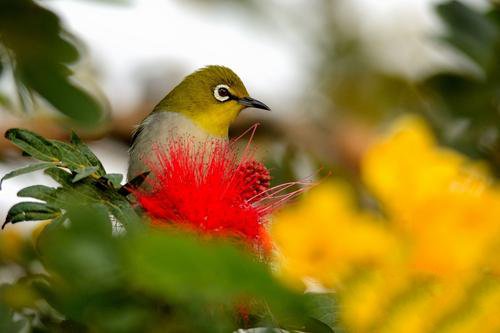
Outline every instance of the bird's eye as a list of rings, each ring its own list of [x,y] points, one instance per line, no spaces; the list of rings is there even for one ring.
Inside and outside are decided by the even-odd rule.
[[[219,88],[218,90],[219,96],[224,97],[228,96],[229,95],[229,91],[225,88]]]
[[[214,97],[219,101],[223,102],[229,100],[231,95],[229,89],[230,88],[226,85],[220,84],[222,85],[218,85],[214,90]]]

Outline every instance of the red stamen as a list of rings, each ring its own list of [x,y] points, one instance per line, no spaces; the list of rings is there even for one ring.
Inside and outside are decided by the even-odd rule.
[[[190,137],[171,141],[166,147],[154,147],[155,159],[146,162],[152,173],[145,181],[150,185],[148,190],[141,189],[134,191],[138,201],[152,219],[154,225],[164,226],[169,225],[180,226],[206,234],[242,239],[254,246],[268,252],[272,247],[265,226],[267,215],[291,198],[304,191],[305,186],[287,194],[279,195],[293,186],[311,185],[311,182],[293,182],[270,188],[271,177],[267,168],[261,163],[253,159],[249,152],[250,143],[258,125],[257,123],[235,140],[228,142],[217,140],[209,140],[200,144]],[[235,142],[251,131],[250,140],[244,149],[243,156],[238,160]]]

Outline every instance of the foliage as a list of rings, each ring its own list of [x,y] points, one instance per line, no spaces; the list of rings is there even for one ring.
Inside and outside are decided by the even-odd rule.
[[[300,295],[293,294],[273,279],[266,267],[230,244],[202,242],[186,235],[157,232],[144,229],[134,231],[118,237],[112,235],[112,225],[105,209],[76,206],[66,212],[70,223],[67,227],[51,223],[42,233],[38,241],[36,260],[40,260],[47,273],[40,275],[29,274],[14,284],[6,285],[0,294],[2,302],[29,321],[32,327],[42,331],[96,331],[101,332],[172,331],[187,332],[197,331],[212,332],[226,332],[236,329],[235,324],[238,318],[237,305],[253,297],[266,302],[273,311],[273,323],[266,313],[260,314],[258,320],[270,325],[285,324],[292,317],[298,325],[304,312]],[[16,307],[20,291],[30,296],[24,303]],[[13,321],[6,310],[3,326]],[[14,300],[10,297],[15,290],[18,294]]]
[[[104,206],[110,214],[114,216],[125,227],[138,223],[139,218],[126,198],[120,193],[121,187],[114,174],[107,174],[101,163],[91,151],[79,138],[76,134],[72,133],[70,143],[53,140],[48,140],[32,132],[21,129],[9,129],[4,136],[26,153],[42,162],[13,171],[4,176],[0,181],[25,173],[45,168],[45,173],[58,183],[61,187],[55,188],[39,185],[30,186],[18,192],[19,197],[27,197],[44,201],[44,203],[36,202],[22,202],[13,206],[8,213],[6,223],[15,223],[25,221],[32,221],[52,219],[63,216],[65,208],[73,202],[84,202]]]
[[[488,159],[495,171],[500,173],[500,135],[498,126],[500,122],[500,114],[498,110],[500,103],[500,61],[500,6],[494,6],[484,13],[480,13],[457,1],[451,1],[437,6],[437,12],[447,27],[447,32],[443,39],[470,60],[476,67],[475,73],[438,73],[429,78],[422,83],[422,90],[429,95],[429,101],[433,110],[440,110],[439,114],[428,115],[441,136],[442,141],[476,158]],[[453,129],[459,127],[458,131]]]
[[[6,74],[6,64],[12,72],[17,89],[19,101],[26,111],[35,103],[36,95],[41,97],[62,113],[83,125],[92,125],[103,119],[102,106],[88,93],[72,82],[72,72],[70,65],[75,63],[79,57],[79,53],[75,39],[62,27],[60,20],[54,13],[31,0],[3,0],[0,4],[0,75]]]
[[[13,283],[3,285],[0,291],[0,305],[3,309],[0,325],[12,332],[28,329],[44,332],[136,332],[141,331],[210,332],[229,332],[244,326],[280,327],[318,332],[332,332],[335,322],[331,297],[317,294],[303,295],[294,292],[274,278],[266,264],[250,253],[243,244],[219,240],[202,239],[172,229],[154,230],[142,223],[127,195],[131,192],[117,183],[116,175],[108,175],[95,155],[73,133],[70,143],[48,140],[24,129],[10,129],[5,136],[28,154],[43,162],[9,173],[4,179],[44,168],[46,173],[61,185],[57,188],[35,185],[20,190],[18,196],[35,198],[43,202],[24,202],[11,207],[6,223],[40,220],[51,220],[34,238],[34,247],[23,243],[15,237],[0,235],[0,261],[21,267],[23,276]],[[31,267],[42,264],[43,269],[35,271]],[[126,229],[116,229],[117,224],[123,225]]]

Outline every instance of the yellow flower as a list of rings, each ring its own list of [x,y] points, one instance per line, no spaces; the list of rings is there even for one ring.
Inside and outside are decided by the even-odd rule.
[[[392,259],[391,253],[394,246],[394,240],[387,231],[383,222],[370,215],[357,212],[350,190],[346,184],[338,183],[326,183],[319,186],[306,195],[300,204],[281,213],[275,217],[271,232],[273,239],[280,251],[281,266],[287,275],[296,280],[305,277],[314,278],[328,287],[348,273],[354,268],[353,263],[364,266],[369,266]]]
[[[397,122],[391,132],[373,145],[366,153],[362,162],[363,181],[380,202],[386,218],[382,221],[375,213],[361,210],[354,202],[353,195],[346,184],[335,182],[322,184],[309,193],[294,207],[287,208],[276,216],[271,234],[280,252],[279,261],[282,273],[291,280],[297,281],[305,277],[313,278],[336,290],[340,304],[340,318],[347,331],[360,332],[499,332],[500,324],[496,311],[500,305],[500,265],[497,260],[500,249],[500,189],[483,164],[471,160],[457,152],[438,146],[431,132],[420,118],[410,117]]]
[[[407,230],[411,237],[413,249],[411,265],[416,271],[428,274],[435,274],[440,276],[473,273],[484,266],[492,247],[499,239],[499,230],[500,212],[498,208],[500,201],[498,195],[488,191],[479,196],[473,196],[463,193],[456,195],[444,195],[424,203],[414,213],[409,220],[413,227]]]
[[[427,126],[420,118],[410,117],[405,117],[395,124],[390,134],[372,146],[365,154],[362,160],[362,174],[364,182],[374,193],[391,215],[404,220],[410,214],[423,202],[440,195],[444,192],[448,193],[461,186],[470,191],[480,191],[487,181],[482,165],[469,161],[463,156],[451,150],[436,146],[435,139]]]
[[[377,196],[388,213],[393,224],[407,233],[412,251],[411,266],[418,272],[437,275],[461,273],[477,269],[493,241],[497,240],[500,232],[500,193],[492,187],[493,181],[480,163],[470,161],[464,156],[450,150],[437,146],[434,137],[421,118],[408,117],[399,121],[389,135],[378,142],[367,152],[362,162],[362,171],[365,182]]]
[[[358,272],[342,282],[338,287],[338,292],[342,310],[340,314],[341,321],[352,331],[363,332],[374,330],[379,325],[381,320],[387,317],[387,313],[396,298],[408,288],[408,284],[411,282],[402,270],[392,269],[374,269],[370,270],[363,270]]]

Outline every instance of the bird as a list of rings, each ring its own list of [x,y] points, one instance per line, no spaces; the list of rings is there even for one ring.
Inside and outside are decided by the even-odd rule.
[[[173,140],[187,136],[198,142],[211,139],[228,140],[229,127],[243,109],[250,108],[256,108],[270,111],[269,107],[262,102],[250,96],[244,84],[237,74],[226,66],[211,65],[200,69],[187,76],[163,98],[133,132],[131,145],[129,151],[129,164],[127,177],[129,181],[142,174],[149,171],[147,165],[155,155],[154,148],[166,145]]]

